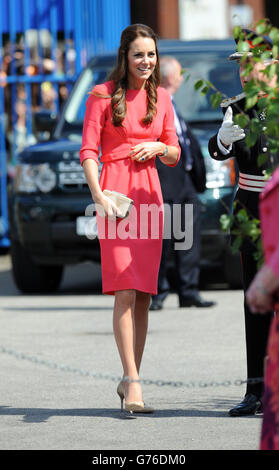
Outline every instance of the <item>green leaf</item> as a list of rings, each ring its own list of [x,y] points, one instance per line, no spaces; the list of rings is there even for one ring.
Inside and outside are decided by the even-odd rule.
[[[250,48],[250,47],[247,41],[240,40],[237,45],[237,51],[240,52],[246,53],[244,52],[249,52]]]
[[[232,215],[227,214],[223,214],[220,216],[220,220],[221,228],[223,232],[227,232],[231,227],[233,222],[234,216]]]
[[[271,79],[276,75],[276,71],[277,67],[275,63],[272,63],[272,64],[266,67],[265,72],[269,79]]]
[[[253,45],[257,45],[263,42],[263,37],[261,36],[259,36],[255,38],[252,42]],[[260,32],[259,34],[261,34]]]
[[[245,108],[246,110],[252,108],[257,103],[258,99],[258,95],[254,94],[256,95],[249,97],[247,95],[245,102]]]
[[[258,101],[257,105],[260,110],[262,110],[266,108],[267,106],[267,98],[265,97],[261,97]]]
[[[235,26],[233,29],[233,35],[234,39],[235,39],[239,38],[242,32],[242,30],[240,26]]]
[[[196,91],[197,90],[204,86],[204,81],[201,79],[200,79],[195,83],[194,87]]]
[[[274,170],[275,169],[267,169],[265,170],[264,171],[264,178],[266,182],[272,175]]]
[[[242,237],[236,237],[233,242],[232,245],[232,252],[235,253],[239,250],[243,242],[243,241]]]
[[[211,95],[210,97],[210,101],[213,108],[215,109],[219,106],[223,99],[223,96],[221,92],[216,92],[216,93]]]
[[[263,126],[262,121],[256,118],[252,118],[250,122],[250,129],[252,133],[255,133],[259,135],[262,131]]]
[[[275,59],[277,59],[279,54],[279,49],[278,45],[274,45],[272,49],[272,54]]]
[[[207,94],[210,89],[208,86],[205,86],[201,91],[201,95],[204,96]]]
[[[214,89],[215,88],[213,84],[211,84],[213,83],[208,80],[205,80],[205,82],[210,88]]]
[[[277,139],[275,139],[269,138],[269,148],[271,153],[277,153],[277,152],[279,149],[279,143]]]
[[[236,217],[239,222],[244,222],[248,221],[249,218],[247,213],[246,209],[243,208],[241,209],[236,213]]]
[[[264,34],[266,33],[268,28],[266,24],[264,23],[260,23],[262,24],[258,24],[256,27],[256,30],[257,34]]]
[[[257,262],[257,269],[259,270],[263,264],[264,262],[264,255],[262,241],[262,239],[263,238],[259,237],[256,243],[256,250],[254,254],[254,257]]]
[[[246,144],[249,148],[250,147],[254,146],[258,138],[258,135],[255,133],[250,132],[246,135],[245,140]]]
[[[246,95],[245,106],[246,109],[250,109],[252,107],[257,103],[258,99],[258,95],[261,89],[258,83],[253,79],[251,79],[245,84],[244,89],[243,89]]]
[[[278,43],[279,41],[279,30],[277,28],[273,27],[269,33],[270,38],[271,38],[274,43]]]
[[[272,57],[271,56],[270,51],[266,51],[262,52],[262,53],[260,57],[260,60],[263,61],[264,59],[268,59]]]
[[[241,76],[249,76],[252,71],[254,67],[252,63],[248,62],[246,63],[245,63],[244,67],[241,73]]]
[[[236,114],[233,119],[235,124],[244,129],[248,124],[249,122],[249,118],[246,114],[240,113],[241,114]]]
[[[258,155],[257,162],[258,167],[262,166],[263,164],[267,162],[268,158],[268,157],[267,153],[262,153]]]

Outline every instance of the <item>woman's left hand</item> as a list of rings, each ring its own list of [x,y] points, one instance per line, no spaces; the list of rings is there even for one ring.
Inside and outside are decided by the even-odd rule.
[[[139,162],[143,163],[149,160],[159,154],[162,154],[166,145],[161,142],[141,142],[131,148],[131,152],[129,154],[132,160],[135,160]]]

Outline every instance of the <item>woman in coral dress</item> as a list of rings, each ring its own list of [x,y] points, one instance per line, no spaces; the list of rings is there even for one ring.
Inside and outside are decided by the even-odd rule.
[[[97,220],[101,251],[103,293],[115,296],[113,320],[114,333],[123,368],[123,378],[117,389],[122,408],[124,397],[126,410],[133,412],[153,412],[152,408],[146,406],[143,401],[139,373],[147,332],[149,307],[151,295],[157,293],[157,281],[161,255],[163,231],[163,199],[155,161],[158,156],[165,165],[175,166],[181,154],[174,125],[174,117],[170,96],[159,84],[160,80],[159,59],[155,35],[150,27],[136,24],[128,27],[122,32],[116,67],[107,82],[95,86],[88,98],[84,122],[83,137],[80,158],[93,199],[97,206]],[[119,192],[134,200],[134,204],[127,219],[117,219],[118,209],[102,192],[106,189]],[[102,172],[98,182],[98,164],[99,148],[101,149]]]
[[[263,400],[263,420],[260,446],[261,450],[279,450],[279,234],[278,229],[279,207],[279,168],[277,168],[270,179],[260,197],[260,210],[264,256],[265,260],[264,264],[253,281],[246,295],[246,299],[250,306],[252,312],[259,312],[263,314],[268,312],[274,310],[274,317],[272,321],[269,335],[264,382],[265,388]]]

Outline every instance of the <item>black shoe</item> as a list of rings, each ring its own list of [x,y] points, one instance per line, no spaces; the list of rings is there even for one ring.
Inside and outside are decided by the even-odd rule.
[[[216,302],[212,301],[207,301],[202,299],[199,294],[194,295],[196,296],[188,297],[180,297],[179,302],[179,306],[182,307],[189,307],[193,306],[200,307],[210,307],[216,304]]]
[[[162,309],[163,307],[163,302],[159,300],[152,300],[152,302],[149,309],[151,311],[157,311]]]
[[[230,410],[229,411],[229,415],[232,416],[238,416],[251,415],[262,412],[262,403],[259,398],[255,395],[251,393],[247,394],[246,394],[242,402],[241,402],[235,407]]]

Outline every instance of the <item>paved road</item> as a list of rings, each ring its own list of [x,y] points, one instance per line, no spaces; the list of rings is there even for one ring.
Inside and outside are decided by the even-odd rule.
[[[1,385],[0,420],[0,449],[29,450],[38,449],[125,450],[258,450],[262,416],[232,418],[227,415],[228,409],[237,403],[245,391],[245,385],[236,385],[235,380],[245,378],[244,330],[242,308],[242,292],[228,290],[220,286],[201,292],[205,298],[218,300],[218,305],[209,309],[178,309],[175,294],[168,296],[163,312],[150,312],[149,332],[141,375],[143,379],[151,379],[153,383],[144,385],[144,400],[156,408],[155,414],[135,417],[120,412],[120,403],[116,394],[116,378],[122,373],[112,332],[112,297],[100,295],[100,273],[98,267],[87,263],[67,270],[60,290],[56,295],[41,296],[21,295],[13,284],[9,256],[0,256],[0,381]],[[157,385],[156,380],[183,382],[181,387]],[[200,385],[215,381],[219,385],[204,387]]]

